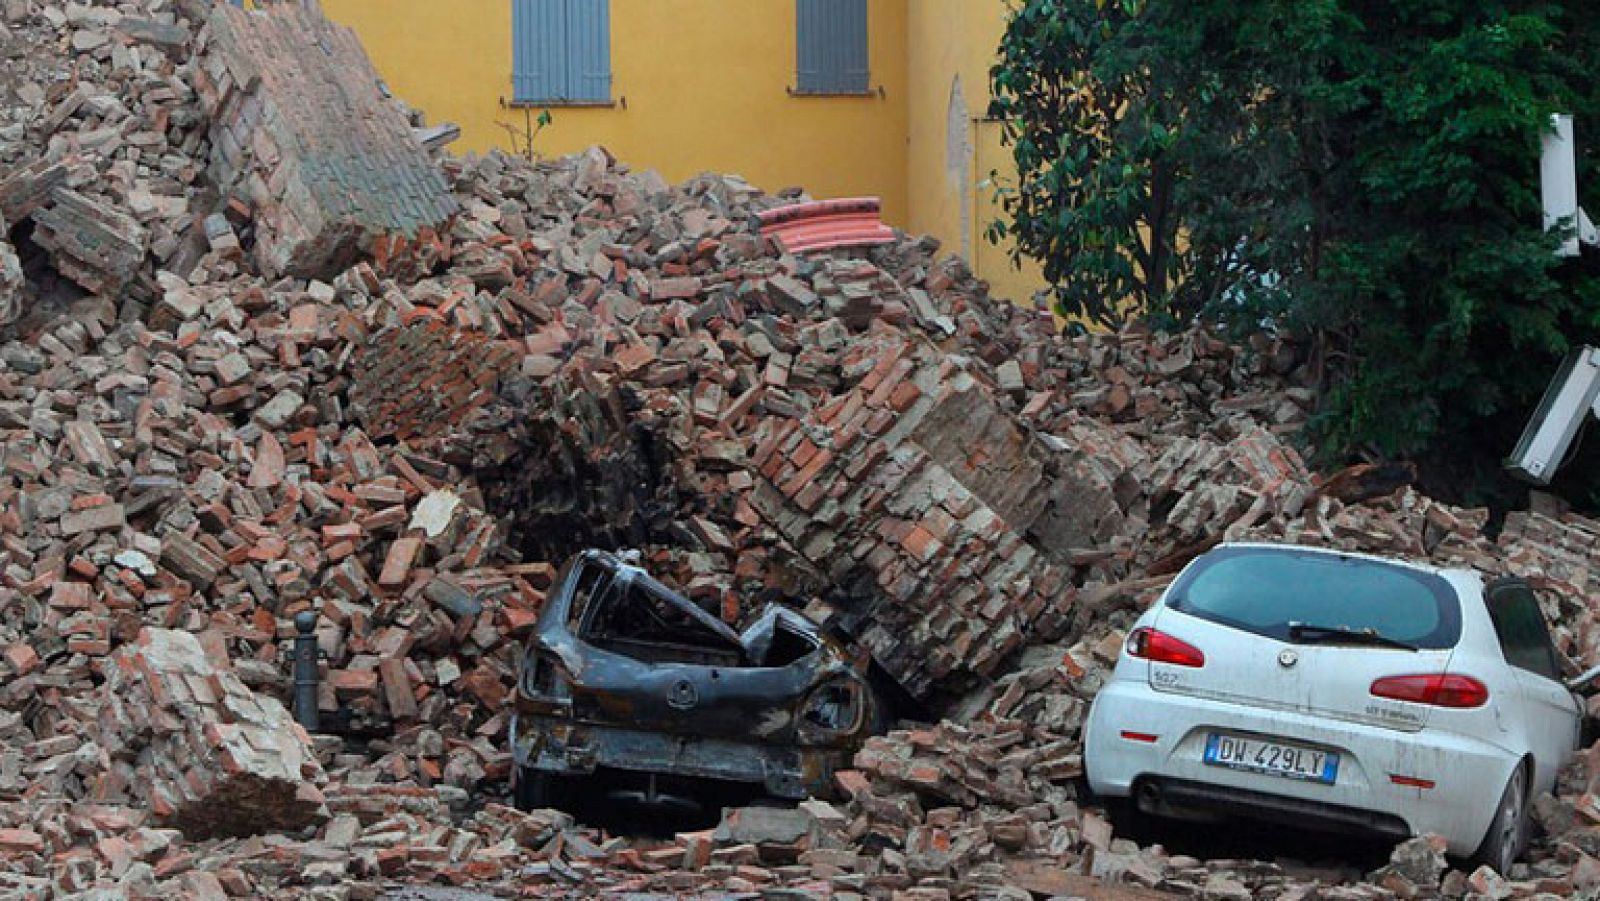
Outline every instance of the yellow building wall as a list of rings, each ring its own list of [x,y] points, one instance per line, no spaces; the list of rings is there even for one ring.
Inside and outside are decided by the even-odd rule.
[[[550,107],[553,121],[534,141],[535,151],[550,157],[600,144],[631,166],[655,169],[674,183],[705,171],[737,173],[767,191],[800,184],[816,197],[876,194],[883,199],[885,220],[898,225],[909,222],[907,165],[908,101],[907,58],[908,6],[924,0],[868,0],[871,97],[792,97],[787,91],[795,85],[795,3],[791,0],[611,0],[612,107]],[[398,96],[427,113],[430,123],[453,121],[463,128],[455,152],[512,147],[504,122],[523,130],[525,111],[509,107],[512,87],[511,3],[507,0],[321,0],[328,17],[355,28],[381,75]]]
[[[908,24],[909,138],[907,176],[910,207],[907,228],[939,236],[947,252],[964,255],[978,276],[990,282],[992,293],[1026,305],[1044,284],[1041,269],[1030,260],[1019,270],[1009,259],[1010,241],[995,246],[985,238],[985,229],[1003,213],[995,199],[992,172],[998,170],[1000,183],[1015,185],[1015,169],[1009,151],[1000,145],[999,124],[988,120],[989,76],[1005,25],[1008,5],[1002,0],[912,0]]]
[[[1044,282],[1036,264],[1017,269],[1009,260],[1008,247],[990,244],[983,233],[1002,212],[993,199],[992,170],[1013,183],[1011,156],[999,145],[999,125],[986,120],[989,70],[1005,25],[1007,0],[869,0],[871,97],[795,97],[795,4],[792,0],[611,0],[612,107],[550,107],[554,121],[534,140],[537,152],[550,157],[600,144],[634,167],[653,168],[675,182],[705,171],[737,173],[767,191],[800,184],[816,197],[877,195],[883,198],[885,220],[911,232],[935,234],[946,252],[964,255],[998,295],[1026,304]],[[505,124],[521,132],[542,107],[511,108],[511,0],[321,0],[329,17],[355,28],[380,72],[396,95],[426,112],[431,122],[453,121],[463,128],[456,152],[514,147]]]

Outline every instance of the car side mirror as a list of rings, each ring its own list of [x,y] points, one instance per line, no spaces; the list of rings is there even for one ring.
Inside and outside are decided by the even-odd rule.
[[[1577,676],[1564,680],[1564,683],[1570,690],[1577,691],[1581,690],[1597,677],[1600,677],[1600,664],[1582,673]]]

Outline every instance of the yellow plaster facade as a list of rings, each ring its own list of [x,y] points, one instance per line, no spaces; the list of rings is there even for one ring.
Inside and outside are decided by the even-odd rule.
[[[911,0],[913,7],[908,19],[909,129],[906,175],[909,204],[908,229],[939,236],[946,250],[964,255],[978,276],[989,281],[995,293],[1026,304],[1044,282],[1038,265],[1013,266],[1009,258],[1009,245],[995,246],[985,238],[986,227],[1003,212],[994,198],[996,183],[1015,183],[1010,153],[1000,145],[1000,123],[988,118],[990,70],[1005,27],[1008,6],[1003,0]]]
[[[888,223],[939,237],[947,252],[962,253],[1001,296],[1025,302],[1042,284],[1036,270],[1013,270],[1005,251],[983,240],[984,226],[996,216],[988,173],[1009,168],[1009,158],[999,146],[996,125],[982,120],[988,105],[988,70],[1004,26],[1006,0],[868,0],[870,95],[862,96],[794,97],[796,5],[792,0],[610,0],[612,103],[607,106],[551,106],[552,122],[534,139],[537,152],[555,156],[599,144],[634,166],[654,168],[675,182],[705,171],[736,173],[768,191],[801,184],[815,197],[879,195]],[[510,0],[321,0],[328,16],[355,29],[391,90],[437,122],[453,121],[463,128],[456,152],[513,147],[507,124],[520,134],[544,106],[512,106],[512,37]]]

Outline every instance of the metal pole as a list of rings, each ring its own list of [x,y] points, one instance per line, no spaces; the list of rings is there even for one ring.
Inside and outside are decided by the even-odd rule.
[[[313,733],[319,730],[318,685],[319,680],[317,639],[314,633],[317,617],[314,612],[307,610],[295,615],[294,623],[298,633],[294,641],[294,715],[297,722],[309,732]]]

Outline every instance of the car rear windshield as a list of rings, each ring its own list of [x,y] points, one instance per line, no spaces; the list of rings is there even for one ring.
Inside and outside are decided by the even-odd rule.
[[[1364,558],[1286,549],[1237,547],[1218,549],[1201,558],[1183,574],[1170,592],[1167,607],[1195,616],[1258,634],[1289,641],[1291,623],[1360,631],[1371,630],[1381,636],[1424,649],[1453,648],[1460,635],[1460,606],[1453,587],[1441,576],[1398,565]]]

